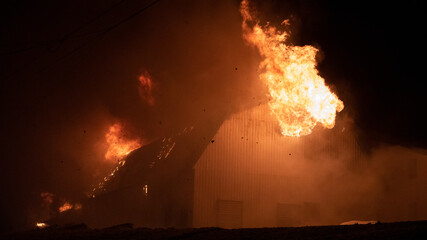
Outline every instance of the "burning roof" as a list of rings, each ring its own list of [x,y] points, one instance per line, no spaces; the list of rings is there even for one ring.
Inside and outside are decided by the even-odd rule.
[[[154,141],[132,152],[119,162],[123,162],[104,183],[101,188],[97,189],[94,193],[93,197],[103,192],[113,191],[119,188],[124,188],[135,185],[144,186],[153,181],[164,181],[169,178],[172,179],[181,171],[192,168],[197,161],[207,144],[211,143],[211,140],[222,122],[210,122],[203,126],[194,126],[186,127],[174,134]]]

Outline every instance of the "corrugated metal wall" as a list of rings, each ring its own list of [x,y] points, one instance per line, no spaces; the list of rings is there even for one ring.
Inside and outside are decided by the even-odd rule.
[[[243,205],[242,227],[273,227],[280,226],[283,220],[278,207],[284,204],[299,205],[301,210],[301,216],[308,212],[318,208],[317,204],[320,200],[319,191],[315,191],[312,183],[317,180],[305,175],[314,169],[307,170],[307,163],[309,159],[317,159],[316,153],[328,152],[326,155],[333,158],[340,154],[339,145],[348,150],[353,149],[350,154],[346,154],[345,163],[357,165],[358,146],[355,140],[342,134],[344,129],[333,131],[336,133],[323,134],[297,138],[293,137],[285,137],[280,134],[280,130],[275,118],[271,116],[268,104],[235,114],[225,121],[216,134],[212,142],[206,149],[195,166],[195,182],[193,218],[194,227],[218,226],[217,201],[241,201]],[[299,223],[304,224],[317,223],[311,216],[302,219]],[[303,206],[311,206],[309,210]]]
[[[276,203],[281,202],[299,202],[302,198],[301,193],[293,185],[292,179],[298,178],[294,173],[296,168],[300,168],[299,161],[304,158],[304,146],[300,138],[281,137],[276,121],[271,115],[267,104],[262,106],[233,115],[229,120],[225,121],[215,136],[212,143],[205,150],[195,167],[195,188],[193,222],[195,227],[210,226],[216,226],[216,204],[218,199],[238,201],[243,201],[243,227],[276,226]]]
[[[344,116],[337,120],[336,126],[332,129],[315,128],[311,135],[298,138],[283,137],[274,117],[270,113],[268,105],[261,106],[235,114],[225,121],[203,153],[195,166],[194,191],[193,226],[200,227],[216,226],[223,227],[271,227],[326,224],[334,224],[355,219],[374,219],[382,221],[403,221],[424,219],[427,215],[427,176],[427,155],[425,151],[396,147],[383,147],[366,156],[362,155],[352,129],[352,121]],[[221,202],[226,208],[220,208]]]

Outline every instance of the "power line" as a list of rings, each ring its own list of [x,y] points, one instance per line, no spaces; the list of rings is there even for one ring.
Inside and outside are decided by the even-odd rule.
[[[150,8],[160,2],[160,0],[156,0],[152,2],[151,3],[135,12],[135,13],[124,19],[118,23],[108,28],[101,33],[103,35],[104,35],[109,32],[113,30],[121,25],[126,22],[137,16],[146,10]]]
[[[102,12],[94,18],[83,24],[66,35],[59,39],[46,41],[26,47],[6,52],[0,53],[0,56],[10,55],[28,51],[42,47],[51,45],[56,43],[57,44],[62,44],[67,41],[75,38],[88,36],[97,33],[95,32],[94,32],[72,36],[76,33],[92,24],[102,17],[116,8],[126,1],[127,0],[121,0],[121,1],[113,5],[109,8]]]
[[[95,41],[98,41],[104,36],[124,23],[128,21],[157,4],[161,0],[156,0],[151,2],[147,5],[141,8],[135,12],[131,15],[127,17],[115,24],[103,30],[89,33],[90,35],[97,34],[94,38],[90,39],[81,45],[73,49],[64,55],[55,60],[49,64],[38,71],[35,72],[35,74],[42,72],[46,70],[69,57],[81,49],[87,46],[91,43]],[[25,66],[28,66],[33,63],[38,59],[42,57],[44,55],[40,55],[31,62]],[[17,73],[9,75],[10,76],[6,78],[10,78],[17,74]],[[115,7],[117,4],[110,8],[108,11]],[[121,1],[119,4],[123,3],[125,1]],[[19,73],[19,71],[16,72]]]
[[[65,55],[61,57],[55,61],[51,64],[39,71],[35,73],[37,73],[41,72],[47,69],[63,60],[67,58],[76,52],[88,45],[93,41],[99,41],[101,37],[105,36],[108,32],[110,32],[118,27],[124,23],[130,20],[143,12],[148,9],[152,7],[159,2],[161,1],[159,0],[155,0],[144,7],[140,9],[128,17],[127,17],[116,24],[115,24],[100,32],[94,39],[90,40],[76,48],[72,50]]]

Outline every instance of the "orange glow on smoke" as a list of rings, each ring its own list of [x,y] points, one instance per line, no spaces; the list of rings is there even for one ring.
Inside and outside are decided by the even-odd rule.
[[[105,136],[108,147],[105,157],[107,160],[114,161],[118,161],[123,158],[127,155],[134,150],[138,148],[142,145],[139,139],[135,139],[133,140],[125,138],[122,125],[118,123],[111,125]]]
[[[148,72],[143,72],[139,77],[138,79],[139,83],[139,94],[141,98],[151,106],[155,103],[154,99],[152,95],[153,84],[151,78],[151,77]]]
[[[78,203],[74,204],[74,208],[73,206],[74,210],[78,210],[82,209],[82,204]]]
[[[64,212],[69,210],[73,208],[73,207],[69,202],[65,202],[62,206],[59,207],[59,212]]]
[[[54,194],[47,192],[42,192],[40,195],[43,200],[43,204],[47,206],[50,206],[48,205],[52,204],[54,196]]]
[[[311,134],[313,128],[319,123],[328,128],[334,128],[335,122],[336,112],[340,112],[344,107],[343,102],[326,86],[323,78],[318,75],[315,58],[318,50],[312,46],[292,46],[284,44],[288,37],[288,32],[278,30],[274,27],[268,24],[262,28],[257,20],[251,14],[247,0],[241,1],[241,14],[243,18],[242,26],[244,37],[246,41],[257,48],[263,60],[260,64],[260,79],[265,82],[268,87],[270,98],[269,106],[273,115],[277,118],[280,125],[282,134],[286,136],[299,136]],[[286,19],[281,25],[289,25]]]

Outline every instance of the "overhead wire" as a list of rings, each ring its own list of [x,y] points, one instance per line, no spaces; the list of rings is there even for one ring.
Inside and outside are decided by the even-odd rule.
[[[103,36],[117,28],[126,22],[132,19],[155,5],[160,2],[160,0],[156,0],[151,2],[147,5],[139,9],[135,12],[129,16],[114,24],[102,30],[88,33],[88,35],[95,35],[95,36],[82,44],[78,46],[52,62],[38,71],[35,72],[35,74],[42,72],[48,69],[54,65],[64,60],[72,55],[90,44],[100,40]],[[117,4],[113,5],[113,6],[96,17],[96,19],[100,17],[115,8],[119,5],[126,1],[123,0]],[[41,56],[37,56],[33,61],[26,65],[27,66],[31,65],[34,61],[38,60]],[[72,33],[73,34],[79,31],[78,30],[74,30]],[[8,78],[12,77],[16,74],[11,74]],[[80,30],[85,27],[79,27]],[[92,22],[96,20],[90,21]],[[72,34],[67,34],[70,35]]]
[[[121,1],[113,5],[99,14],[98,15],[87,22],[81,25],[80,26],[69,33],[58,39],[50,40],[46,41],[26,47],[5,52],[1,53],[0,52],[0,56],[2,56],[21,53],[42,47],[51,45],[57,43],[57,44],[61,44],[67,41],[75,38],[88,36],[92,34],[94,34],[94,32],[90,32],[90,33],[72,36],[81,30],[89,26],[108,13],[115,9],[126,1],[127,0],[121,0]]]
[[[97,36],[96,36],[92,39],[75,48],[69,52],[41,70],[35,73],[43,72],[41,71],[43,71],[55,64],[67,58],[76,52],[93,42],[99,40],[109,32],[110,32],[124,23],[128,21],[137,16],[146,10],[152,7],[159,2],[160,2],[160,0],[157,0],[153,1],[147,5],[145,7],[141,8],[131,15],[125,18],[119,22],[99,32]]]

